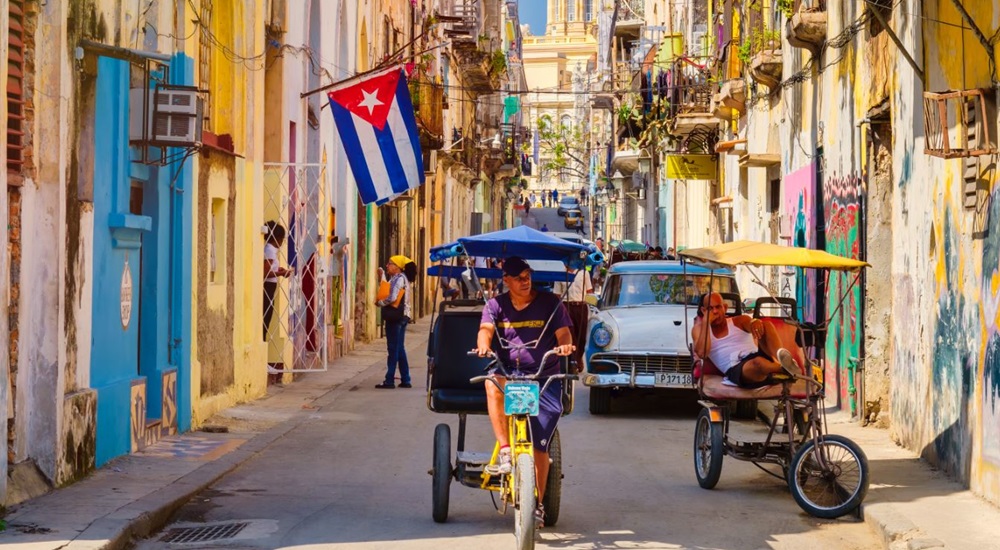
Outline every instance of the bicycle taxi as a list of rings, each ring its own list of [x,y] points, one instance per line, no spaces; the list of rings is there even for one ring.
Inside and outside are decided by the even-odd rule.
[[[756,389],[745,389],[724,384],[722,373],[707,358],[701,359],[695,374],[703,408],[697,419],[694,443],[694,462],[697,481],[702,488],[713,489],[719,480],[724,456],[753,463],[766,472],[786,482],[797,504],[810,515],[822,518],[835,518],[858,512],[869,487],[869,473],[867,459],[862,449],[847,437],[827,433],[824,399],[823,370],[819,359],[825,347],[828,320],[820,324],[803,323],[798,319],[795,299],[771,296],[758,298],[752,315],[774,326],[783,346],[789,350],[801,371],[775,384]],[[748,241],[738,241],[712,247],[684,250],[680,254],[686,261],[713,269],[745,266],[759,285],[767,288],[751,267],[785,266],[818,270],[820,276],[828,276],[832,270],[853,278],[852,287],[867,263],[815,250]],[[741,441],[730,434],[730,409],[749,400],[769,400],[774,404],[766,438],[762,441]],[[727,315],[741,314],[741,303],[736,299]],[[839,310],[850,291],[848,287],[833,313]],[[782,471],[780,475],[761,464],[777,465]]]
[[[538,414],[539,396],[550,383],[562,379],[563,416],[573,411],[572,383],[576,378],[564,360],[559,374],[541,379],[537,376],[508,377],[504,390],[504,407],[507,414],[513,459],[511,473],[495,475],[487,472],[487,467],[498,463],[499,444],[490,451],[479,452],[466,450],[467,415],[487,415],[486,372],[495,367],[504,372],[506,366],[498,363],[497,356],[479,357],[468,353],[475,346],[485,299],[445,299],[435,305],[428,347],[427,404],[432,412],[458,415],[457,445],[452,448],[451,427],[448,423],[437,424],[434,432],[432,478],[432,517],[437,522],[446,522],[448,515],[450,483],[456,481],[466,486],[489,491],[495,507],[503,515],[509,507],[514,509],[517,548],[534,548],[536,487],[529,417]],[[533,267],[532,281],[543,284],[569,280],[565,267],[582,268],[601,264],[603,258],[594,246],[573,243],[524,226],[465,238],[431,249],[431,261],[439,263],[428,269],[428,275],[455,280],[464,280],[474,286],[479,279],[501,279],[501,269],[467,268],[460,259],[467,257],[502,258],[517,255],[527,260]],[[555,525],[559,517],[562,471],[560,440],[556,429],[549,444],[550,465],[544,494],[545,526]],[[494,350],[508,344],[494,336]]]

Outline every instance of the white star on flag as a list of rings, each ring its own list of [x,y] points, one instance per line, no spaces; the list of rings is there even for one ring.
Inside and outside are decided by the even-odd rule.
[[[358,104],[360,108],[361,107],[366,107],[369,111],[370,116],[373,112],[375,107],[379,105],[385,104],[377,99],[377,90],[370,92],[362,90],[364,96],[364,100]]]

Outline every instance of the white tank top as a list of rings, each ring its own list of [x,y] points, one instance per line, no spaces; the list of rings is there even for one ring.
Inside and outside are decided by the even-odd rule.
[[[732,319],[727,319],[728,335],[717,339],[709,326],[709,332],[711,340],[711,346],[709,357],[719,370],[725,373],[746,356],[758,351],[758,347],[750,333],[736,327]]]

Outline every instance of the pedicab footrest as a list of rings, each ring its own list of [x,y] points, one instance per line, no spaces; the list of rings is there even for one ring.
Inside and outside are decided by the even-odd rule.
[[[457,453],[457,461],[462,464],[473,466],[483,466],[489,464],[492,458],[492,453],[462,451]]]
[[[532,381],[530,382],[509,382],[505,385],[504,392],[504,409],[506,415],[517,415],[524,414],[535,416],[539,415],[540,388],[537,382]]]

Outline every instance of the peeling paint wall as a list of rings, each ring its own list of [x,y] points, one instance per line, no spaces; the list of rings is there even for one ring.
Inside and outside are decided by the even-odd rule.
[[[997,383],[997,294],[1000,257],[995,217],[999,214],[996,174],[985,167],[997,159],[988,157],[972,161],[985,185],[975,209],[965,207],[964,174],[967,160],[943,160],[923,153],[925,139],[921,90],[937,91],[990,87],[990,74],[984,50],[970,33],[961,29],[961,19],[950,0],[923,1],[924,25],[900,20],[902,40],[911,52],[923,52],[925,79],[922,84],[904,61],[897,61],[897,82],[892,91],[894,140],[893,173],[898,174],[892,206],[894,283],[892,312],[891,431],[894,438],[994,503],[1000,503],[1000,417],[997,402],[1000,392]],[[962,2],[987,37],[995,32],[1000,15],[1000,6],[985,2]],[[908,11],[920,10],[921,2],[906,1]],[[987,121],[994,132],[997,120]]]

